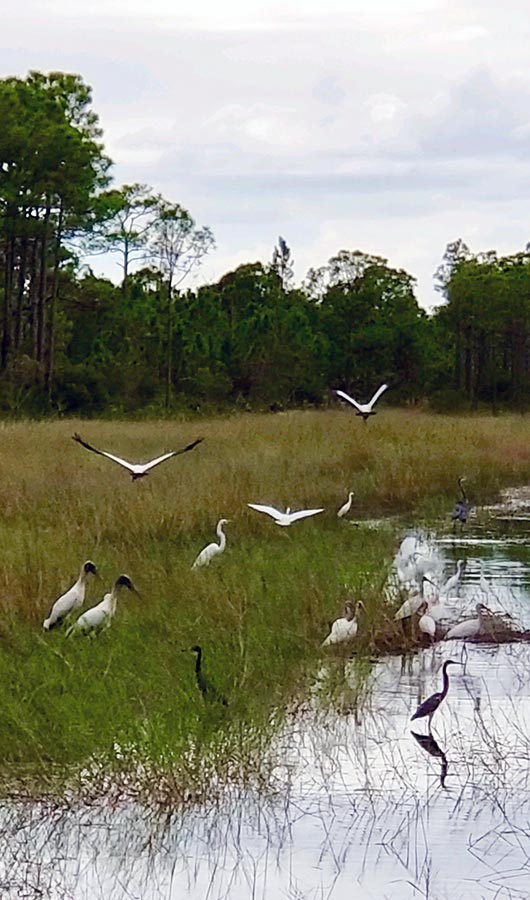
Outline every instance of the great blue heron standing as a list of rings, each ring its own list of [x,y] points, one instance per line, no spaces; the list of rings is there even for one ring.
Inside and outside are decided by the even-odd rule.
[[[411,721],[421,718],[428,717],[428,721],[429,733],[431,730],[431,722],[434,714],[448,693],[449,685],[449,677],[447,673],[447,667],[452,664],[461,665],[458,661],[446,660],[443,665],[442,671],[443,675],[443,684],[442,691],[435,693],[422,702],[412,717]]]
[[[461,530],[462,530],[467,521],[469,513],[470,505],[464,488],[463,483],[466,480],[464,476],[458,477],[458,483],[461,493],[461,497],[456,502],[451,516],[453,523],[453,531],[455,530],[458,522],[460,522]]]

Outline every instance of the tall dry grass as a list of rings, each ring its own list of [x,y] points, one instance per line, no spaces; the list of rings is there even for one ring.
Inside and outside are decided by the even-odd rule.
[[[41,764],[41,769],[87,759],[91,754],[110,753],[117,743],[170,765],[182,764],[190,782],[201,777],[200,753],[194,752],[195,769],[190,765],[190,746],[222,746],[224,760],[236,757],[252,731],[257,745],[288,704],[303,695],[311,680],[327,625],[340,611],[345,582],[375,599],[396,539],[390,529],[374,531],[337,520],[335,513],[350,488],[355,491],[353,514],[358,517],[397,512],[420,516],[425,510],[445,521],[455,495],[456,477],[467,474],[469,495],[476,503],[493,495],[500,486],[530,478],[529,428],[525,417],[455,419],[384,410],[365,426],[346,411],[300,412],[272,415],[242,415],[208,421],[175,423],[76,422],[4,424],[0,429],[0,705],[0,753],[6,762]],[[102,580],[89,586],[88,606],[100,599],[118,573],[129,573],[143,597],[124,597],[110,631],[95,640],[42,633],[42,622],[53,600],[72,582],[83,559],[95,560]],[[203,445],[165,464],[134,484],[124,470],[71,441],[74,430],[96,445],[138,462],[204,435]],[[204,704],[193,679],[193,656],[180,651],[198,642],[205,648],[205,671],[231,700],[228,711]],[[290,507],[325,506],[326,513],[284,530],[246,507],[248,500]],[[213,538],[218,518],[229,518],[227,552],[206,570],[190,571],[196,553]]]

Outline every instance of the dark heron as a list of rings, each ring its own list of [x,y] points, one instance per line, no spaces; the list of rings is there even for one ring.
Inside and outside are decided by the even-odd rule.
[[[142,477],[148,475],[149,471],[163,462],[175,456],[189,451],[202,442],[203,438],[199,438],[183,448],[179,450],[171,451],[162,455],[143,464],[134,464],[106,451],[99,450],[82,439],[78,433],[74,433],[73,439],[86,449],[99,455],[101,455],[115,462],[127,470],[131,475],[133,481]]]
[[[442,691],[434,693],[424,701],[420,705],[412,717],[411,721],[428,716],[429,722],[429,731],[430,733],[432,717],[446,696],[449,688],[449,678],[447,672],[447,667],[452,664],[461,665],[458,661],[446,660],[443,665],[443,686]]]
[[[202,662],[202,648],[198,645],[194,645],[189,649],[196,654],[195,673],[197,685],[203,696],[206,701],[221,704],[228,707],[228,701],[209,680],[204,677],[201,666]]]
[[[451,516],[453,523],[453,530],[455,530],[458,522],[460,521],[461,531],[466,523],[468,518],[470,506],[463,484],[466,477],[462,476],[458,478],[458,483],[461,493],[461,497],[456,502]]]

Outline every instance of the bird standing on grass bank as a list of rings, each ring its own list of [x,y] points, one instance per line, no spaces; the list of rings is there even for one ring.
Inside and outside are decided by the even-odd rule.
[[[335,394],[352,405],[357,410],[356,415],[358,416],[362,416],[365,423],[369,417],[376,414],[373,410],[373,407],[384,391],[388,388],[388,384],[383,384],[378,389],[368,403],[361,404],[342,390],[334,390]]]
[[[142,464],[134,464],[127,461],[106,451],[102,451],[94,447],[82,439],[79,434],[75,433],[72,438],[86,449],[111,460],[128,470],[133,481],[142,477],[148,475],[149,471],[163,462],[175,456],[189,451],[203,441],[203,438],[199,438],[180,450],[171,451],[161,456]]]
[[[477,603],[475,608],[477,614],[477,618],[468,619],[453,626],[449,630],[445,635],[445,639],[473,637],[480,635],[484,629],[484,624],[485,616],[490,612],[486,606],[481,603]]]
[[[91,608],[81,615],[72,626],[70,633],[72,632],[85,634],[96,633],[110,626],[113,617],[116,611],[118,595],[124,587],[138,594],[128,575],[123,574],[118,577],[114,583],[111,592],[104,595],[104,599],[97,605]]]
[[[48,631],[59,625],[71,614],[81,607],[84,601],[86,589],[86,585],[89,574],[97,575],[97,570],[95,564],[89,560],[82,565],[78,579],[71,588],[55,601],[50,612],[48,617],[43,621],[43,628]]]
[[[262,512],[272,517],[277,525],[284,526],[289,526],[294,522],[307,517],[315,515],[324,511],[324,508],[301,510],[291,513],[289,506],[284,513],[273,507],[259,504],[247,503],[247,506],[257,511]]]
[[[194,645],[189,649],[196,654],[195,669],[195,673],[197,685],[202,694],[204,699],[209,702],[213,702],[228,706],[228,701],[208,679],[206,679],[202,672],[202,648],[198,645]]]
[[[461,493],[461,497],[456,502],[451,516],[453,523],[453,531],[455,531],[458,522],[460,522],[461,528],[461,532],[468,519],[470,505],[463,484],[466,477],[462,476],[458,478],[458,483]]]
[[[224,552],[226,545],[226,536],[222,528],[230,521],[226,519],[220,519],[217,525],[216,532],[219,538],[219,543],[213,542],[206,546],[198,555],[192,565],[192,569],[195,568],[207,566],[215,556],[217,556]]]
[[[431,722],[434,714],[448,693],[449,685],[449,677],[447,673],[447,667],[452,664],[461,665],[457,661],[449,660],[445,660],[442,670],[443,674],[443,684],[442,691],[435,693],[422,702],[412,717],[411,721],[421,718],[428,717],[428,721],[429,733],[431,730]]]
[[[352,500],[355,493],[350,491],[348,495],[348,499],[340,508],[337,513],[337,517],[342,518],[346,516],[350,510],[352,505]]]
[[[356,637],[358,629],[358,623],[356,617],[356,612],[359,607],[364,606],[361,600],[355,605],[353,601],[347,600],[344,605],[344,616],[334,621],[331,627],[330,633],[322,643],[321,647],[347,643]]]

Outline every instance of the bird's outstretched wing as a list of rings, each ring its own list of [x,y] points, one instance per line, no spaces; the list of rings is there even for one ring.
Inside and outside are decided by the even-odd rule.
[[[199,438],[183,448],[178,450],[169,452],[142,465],[143,471],[148,471],[166,460],[177,455],[190,451],[196,446],[203,441],[203,438]]]
[[[337,395],[348,402],[355,407],[358,411],[362,412],[361,405],[355,400],[343,391],[341,390],[333,390]]]
[[[286,514],[270,506],[263,505],[250,503],[247,503],[248,506],[254,510],[262,512],[270,516],[275,519]]]
[[[301,510],[290,514],[290,518],[294,523],[294,521],[320,513],[325,509],[321,508],[318,509]]]
[[[108,458],[127,469],[127,470],[134,473],[135,466],[127,461],[120,458],[108,452],[97,449],[82,439],[78,433],[74,433],[72,438],[88,450]]]
[[[388,385],[386,384],[382,384],[375,393],[371,399],[368,404],[370,407],[374,405],[382,394],[388,387]]]

